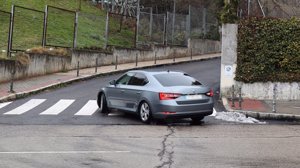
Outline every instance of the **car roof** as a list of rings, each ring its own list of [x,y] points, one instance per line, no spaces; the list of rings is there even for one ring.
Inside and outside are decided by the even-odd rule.
[[[127,72],[134,73],[140,73],[152,75],[162,74],[171,73],[185,74],[185,72],[179,71],[162,70],[152,70],[154,71],[149,70],[145,71],[147,70],[132,70]]]

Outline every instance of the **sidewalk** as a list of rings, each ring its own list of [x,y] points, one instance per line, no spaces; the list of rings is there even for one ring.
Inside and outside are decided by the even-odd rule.
[[[273,101],[271,100],[258,100],[245,98],[242,100],[241,107],[240,106],[238,101],[236,99],[233,104],[231,100],[232,99],[222,98],[223,104],[227,111],[238,112],[245,114],[247,116],[253,117],[259,119],[277,120],[288,121],[300,121],[300,100],[286,101],[281,101],[277,100],[276,103],[275,108],[275,112],[273,112]]]
[[[176,58],[175,62],[171,59],[157,60],[156,64],[152,61],[139,62],[137,67],[135,62],[133,63],[121,64],[117,66],[117,69],[115,69],[115,65],[103,66],[97,68],[97,73],[95,73],[95,67],[92,68],[80,69],[78,78],[77,75],[77,70],[72,70],[72,71],[56,73],[47,75],[29,78],[21,80],[14,81],[13,88],[14,93],[10,93],[10,82],[0,83],[0,102],[10,101],[15,99],[20,98],[43,91],[47,89],[55,88],[56,87],[78,81],[85,80],[99,76],[112,73],[121,72],[129,70],[143,68],[147,67],[151,67],[188,62],[204,60],[216,58],[219,58],[221,54],[217,53],[218,54],[210,54],[194,56],[193,55],[192,60],[190,57]]]

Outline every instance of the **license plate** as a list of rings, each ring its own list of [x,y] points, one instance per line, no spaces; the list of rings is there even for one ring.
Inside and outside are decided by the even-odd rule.
[[[188,95],[187,94],[186,99],[189,100],[201,99],[204,97],[201,95]]]

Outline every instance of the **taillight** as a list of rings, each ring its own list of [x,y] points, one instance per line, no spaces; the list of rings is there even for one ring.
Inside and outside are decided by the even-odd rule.
[[[170,100],[175,99],[181,96],[179,95],[181,94],[173,93],[159,93],[159,99],[162,100]]]
[[[206,93],[207,96],[212,97],[213,97],[214,94],[213,89],[210,89],[210,91]]]

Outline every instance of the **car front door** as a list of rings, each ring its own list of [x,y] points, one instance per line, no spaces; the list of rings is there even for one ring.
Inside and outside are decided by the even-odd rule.
[[[116,81],[114,84],[109,85],[109,87],[107,87],[107,98],[109,107],[114,108],[120,109],[124,109],[126,108],[126,104],[127,98],[125,94],[127,89],[126,87],[128,83],[134,74],[129,72],[125,74],[118,79]]]
[[[125,110],[129,111],[136,112],[140,101],[142,92],[145,91],[145,86],[148,82],[148,81],[145,75],[141,73],[136,73],[130,80],[126,86],[125,85],[126,89],[124,93],[124,97],[125,95],[127,99],[126,102],[126,108]]]

